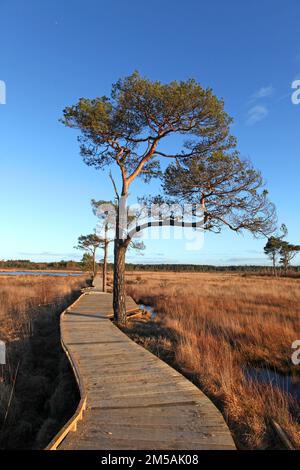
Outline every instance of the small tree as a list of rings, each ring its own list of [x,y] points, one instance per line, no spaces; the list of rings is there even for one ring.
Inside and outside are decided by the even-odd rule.
[[[108,249],[109,244],[114,241],[114,237],[115,236],[111,237],[110,232],[115,232],[116,226],[116,214],[118,210],[118,204],[111,201],[98,200],[92,199],[91,202],[93,212],[99,219],[99,224],[98,229],[99,233],[103,234],[103,247],[104,251],[103,266],[103,292],[107,292],[107,271]],[[142,251],[145,247],[143,242],[134,242],[132,239],[129,244],[129,248],[132,248],[138,251]],[[133,216],[127,213],[127,220],[128,226],[134,220]]]
[[[104,255],[102,269],[102,284],[103,292],[107,292],[107,269],[108,253],[108,249],[109,243],[113,242],[113,238],[109,238],[109,231],[114,227],[114,222],[109,215],[107,210],[102,215],[100,222],[101,227],[98,227],[98,232],[102,234],[103,232],[103,242],[102,246],[104,250]],[[99,217],[99,211],[98,213],[100,207],[105,205],[113,205],[112,201],[105,201],[101,200],[97,201],[94,199],[92,199],[91,202],[93,213]]]
[[[93,264],[93,275],[95,278],[96,272],[96,252],[98,248],[102,243],[103,245],[103,240],[100,238],[95,234],[89,234],[87,235],[82,235],[78,237],[78,245],[74,248],[79,249],[87,252],[92,256]]]
[[[271,259],[273,268],[273,273],[275,277],[277,273],[277,272],[276,268],[278,259],[279,258],[282,246],[282,240],[287,234],[287,229],[286,227],[283,223],[281,227],[282,235],[280,236],[281,235],[273,236],[269,237],[264,249],[265,254]]]
[[[80,99],[76,105],[65,108],[62,121],[66,126],[80,130],[81,153],[86,164],[101,170],[112,164],[118,168],[121,179],[120,191],[114,183],[118,206],[114,252],[114,287],[113,296],[114,318],[121,325],[126,325],[125,282],[125,255],[131,239],[126,236],[126,230],[121,222],[126,209],[130,186],[137,177],[142,176],[147,181],[160,175],[159,159],[163,158],[190,157],[196,155],[205,155],[209,152],[217,151],[221,154],[235,147],[235,140],[230,136],[229,127],[232,119],[225,113],[223,101],[214,96],[211,89],[204,89],[195,80],[190,80],[165,84],[143,78],[136,72],[130,76],[120,80],[113,86],[111,96],[92,99]],[[177,136],[172,143],[171,136]],[[171,152],[170,148],[177,149]]]
[[[285,273],[287,273],[289,267],[292,260],[297,254],[300,250],[300,245],[293,245],[286,241],[281,241],[280,254],[281,255],[280,262],[283,267]]]
[[[93,271],[93,258],[91,254],[86,252],[85,252],[82,257],[81,262],[82,269],[85,271]]]
[[[270,237],[269,237],[267,242],[264,248],[264,252],[270,259],[272,261],[273,271],[275,277],[277,273],[276,269],[277,263],[278,258],[280,254],[281,245],[282,241],[279,238],[272,236]]]

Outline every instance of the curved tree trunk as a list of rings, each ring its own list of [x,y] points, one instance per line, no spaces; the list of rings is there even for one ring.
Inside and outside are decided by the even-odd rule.
[[[123,242],[117,239],[116,238],[114,248],[114,269],[113,292],[113,301],[114,319],[119,325],[124,326],[126,325],[126,303],[125,280],[125,258],[127,246]]]

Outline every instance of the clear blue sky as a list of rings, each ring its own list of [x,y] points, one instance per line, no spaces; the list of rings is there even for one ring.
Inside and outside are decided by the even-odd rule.
[[[285,222],[289,229],[289,240],[300,244],[299,196],[300,152],[300,107],[291,103],[291,82],[300,75],[299,19],[300,5],[299,0],[256,0],[249,2],[234,0],[186,0],[182,2],[167,0],[144,2],[136,0],[44,0],[1,0],[0,57],[0,79],[6,82],[8,103],[0,105],[1,219],[0,242],[0,258],[29,258],[35,260],[79,259],[80,255],[73,247],[79,234],[90,232],[97,223],[88,205],[91,198],[111,198],[113,194],[107,175],[84,165],[80,157],[75,133],[58,122],[64,107],[77,101],[79,97],[92,97],[109,94],[112,82],[136,69],[143,75],[163,81],[193,77],[204,86],[211,86],[218,97],[224,97],[227,112],[235,118],[232,132],[236,135],[242,155],[249,157],[263,173],[272,199],[276,204],[280,223]],[[265,262],[262,250],[264,242],[224,231],[222,235],[206,234],[203,248],[198,252],[186,252],[184,241],[149,241],[143,257],[129,254],[128,260],[146,262],[185,262],[227,264]],[[145,188],[137,181],[131,192],[141,194]]]

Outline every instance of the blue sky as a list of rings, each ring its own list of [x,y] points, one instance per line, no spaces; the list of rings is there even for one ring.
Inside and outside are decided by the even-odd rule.
[[[29,258],[35,260],[77,259],[82,255],[73,249],[78,235],[92,231],[96,221],[88,205],[91,198],[107,199],[114,196],[106,173],[97,171],[84,165],[79,154],[76,133],[58,122],[65,106],[77,102],[79,97],[95,97],[110,93],[111,83],[137,69],[143,75],[165,82],[193,77],[203,85],[212,87],[217,96],[224,98],[226,111],[234,117],[232,132],[238,139],[238,146],[243,156],[249,157],[265,177],[272,201],[276,204],[279,222],[285,222],[289,230],[289,240],[300,244],[299,195],[300,106],[291,103],[291,82],[300,76],[299,18],[300,5],[298,0],[256,0],[248,3],[235,0],[186,0],[182,2],[167,0],[144,2],[133,0],[75,0],[69,1],[1,0],[0,57],[0,80],[5,81],[7,89],[6,105],[0,105],[0,139],[1,203],[0,258]],[[254,239],[247,234],[240,236],[226,230],[220,235],[206,234],[202,249],[196,252],[187,251],[184,240],[150,240],[142,257],[129,252],[128,261],[151,262],[183,262],[225,264],[258,264],[266,261],[262,251],[264,241]],[[146,187],[138,180],[132,188],[132,196],[157,190],[157,185]]]

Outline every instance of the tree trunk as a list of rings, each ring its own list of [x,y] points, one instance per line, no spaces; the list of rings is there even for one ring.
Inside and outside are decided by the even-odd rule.
[[[274,254],[273,257],[273,273],[275,277],[277,276],[276,265],[276,258]]]
[[[286,252],[284,252],[283,257],[283,263],[284,273],[287,274],[288,267],[289,263],[288,256]]]
[[[94,250],[93,253],[93,276],[95,279],[96,271],[96,250]]]
[[[114,247],[114,270],[113,293],[113,299],[114,319],[119,325],[124,326],[126,325],[126,303],[125,280],[125,259],[126,251],[127,247],[122,240],[116,239]]]
[[[287,274],[289,265],[289,261],[287,259],[285,262],[285,274]]]
[[[103,292],[106,292],[107,290],[107,260],[108,246],[108,242],[105,238],[104,251],[103,268]]]
[[[126,231],[128,226],[127,221],[127,208],[126,204],[127,198],[127,183],[123,181],[122,195],[118,202],[118,209],[116,215],[116,231],[114,245],[114,268],[113,291],[113,299],[114,321],[121,326],[126,326],[127,319],[126,314],[126,303],[125,280],[125,256],[128,245],[128,241],[125,240],[126,236]]]

